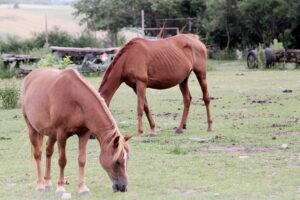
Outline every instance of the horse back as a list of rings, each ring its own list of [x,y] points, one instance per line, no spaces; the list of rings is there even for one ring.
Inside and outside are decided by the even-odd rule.
[[[80,109],[75,102],[76,97],[74,97],[75,90],[74,83],[71,70],[66,70],[62,72],[54,69],[44,68],[46,69],[40,69],[33,72],[24,80],[22,93],[23,99],[22,105],[23,113],[28,122],[36,131],[41,132],[47,135],[57,127],[63,124],[70,127],[75,125],[69,125],[70,122],[77,121],[76,123],[81,123],[80,116]]]

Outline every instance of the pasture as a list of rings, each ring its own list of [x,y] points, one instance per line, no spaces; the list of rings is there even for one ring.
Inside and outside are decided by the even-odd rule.
[[[299,145],[300,139],[300,71],[293,70],[283,71],[255,71],[247,70],[244,61],[210,61],[209,65],[215,69],[208,72],[208,85],[211,98],[211,108],[214,132],[207,132],[205,108],[201,99],[202,95],[199,84],[193,74],[189,81],[190,88],[193,98],[186,130],[182,135],[174,134],[174,128],[179,125],[183,107],[181,94],[178,87],[162,91],[147,89],[148,101],[158,129],[158,137],[148,137],[149,126],[145,116],[143,116],[146,133],[141,137],[131,139],[130,144],[132,155],[129,161],[128,171],[129,175],[129,191],[125,193],[112,193],[110,180],[98,162],[99,150],[98,142],[94,140],[89,141],[87,155],[86,182],[92,193],[87,199],[189,199],[269,199],[300,199],[300,149]],[[54,193],[55,189],[40,195],[34,191],[36,184],[36,170],[30,159],[30,146],[25,123],[19,108],[10,110],[0,110],[0,199],[57,199]],[[123,135],[129,135],[136,134],[137,127],[136,106],[136,97],[133,91],[126,85],[122,85],[113,98],[110,107],[113,114]],[[67,153],[68,163],[65,170],[67,192],[72,192],[72,199],[85,199],[78,195],[77,178],[78,164],[77,166],[78,140],[76,136],[69,138],[67,145]],[[52,178],[54,185],[58,176],[57,150],[56,148],[53,158]],[[99,77],[87,78],[94,87],[98,89],[100,81]],[[22,80],[1,80],[1,86],[13,82],[19,86]],[[202,144],[191,138],[206,139]],[[282,93],[286,89],[290,89],[293,93]],[[282,148],[283,144],[287,144],[287,148]]]

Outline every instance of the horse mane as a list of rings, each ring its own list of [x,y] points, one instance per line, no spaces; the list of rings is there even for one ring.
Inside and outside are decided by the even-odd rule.
[[[100,86],[99,91],[101,90],[105,82],[107,81],[108,77],[108,76],[112,70],[114,66],[122,55],[134,44],[137,42],[135,41],[144,40],[141,38],[135,38],[131,40],[122,47],[114,58],[112,62],[110,64],[106,70],[102,81]]]

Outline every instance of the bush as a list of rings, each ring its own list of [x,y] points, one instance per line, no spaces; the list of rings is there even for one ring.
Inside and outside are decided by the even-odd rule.
[[[12,78],[15,74],[15,70],[10,71],[9,69],[5,68],[3,61],[0,59],[0,79]]]
[[[222,60],[235,60],[237,59],[237,55],[235,50],[222,50],[218,53],[217,58],[217,59]]]
[[[4,109],[15,108],[19,99],[19,91],[14,85],[12,86],[7,86],[1,89],[0,90],[0,97],[2,101],[2,105]]]
[[[38,67],[51,67],[60,69],[64,69],[68,67],[69,65],[73,64],[70,58],[70,56],[67,56],[62,59],[59,58],[52,54],[47,54],[45,57],[40,60],[37,64]]]
[[[32,52],[39,55],[44,52],[49,53],[49,48],[45,45],[46,41],[44,32],[40,32],[38,33],[34,33],[31,38],[27,39],[22,39],[17,36],[8,35],[5,40],[0,40],[0,53],[6,53],[25,54],[29,54]],[[61,30],[57,27],[54,27],[54,29],[50,30],[48,34],[48,46],[55,46],[78,47],[102,47],[102,41],[94,37],[90,31],[83,31],[79,36],[74,36],[65,31]]]

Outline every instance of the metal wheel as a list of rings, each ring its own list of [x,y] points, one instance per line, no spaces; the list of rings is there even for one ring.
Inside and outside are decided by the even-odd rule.
[[[250,51],[248,54],[247,59],[247,65],[249,69],[259,68],[258,67],[258,60],[256,56],[254,51]]]

